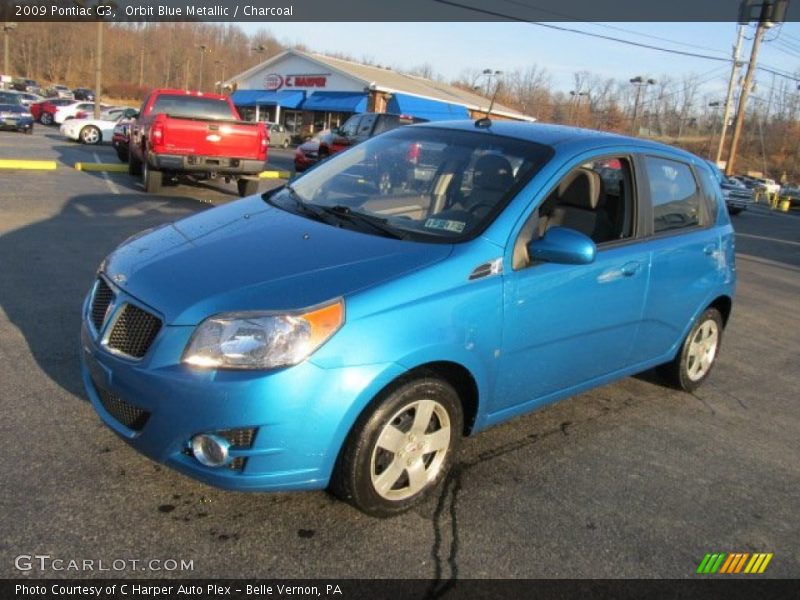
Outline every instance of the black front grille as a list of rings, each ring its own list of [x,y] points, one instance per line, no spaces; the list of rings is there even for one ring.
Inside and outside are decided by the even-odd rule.
[[[108,340],[108,347],[135,358],[140,358],[144,356],[150,347],[161,327],[162,323],[157,317],[138,307],[130,304],[125,304],[116,320]]]
[[[98,278],[91,306],[91,319],[97,331],[101,329],[105,319],[107,310],[114,297],[114,293],[102,278]]]
[[[151,413],[126,402],[119,397],[95,385],[102,405],[111,416],[127,427],[135,431],[140,431],[145,425]]]

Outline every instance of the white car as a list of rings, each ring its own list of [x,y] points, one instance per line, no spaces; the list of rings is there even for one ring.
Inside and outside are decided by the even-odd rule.
[[[61,124],[70,119],[76,118],[79,112],[89,113],[93,113],[95,105],[93,102],[88,102],[78,101],[66,105],[57,107],[56,111],[54,114],[54,122],[57,124]],[[101,107],[105,110],[112,107]]]
[[[52,97],[68,99],[74,99],[74,94],[71,89],[64,85],[59,84],[55,84],[50,87],[48,91]]]
[[[114,128],[120,120],[129,118],[137,112],[135,108],[125,107],[117,107],[103,111],[99,119],[89,118],[72,118],[64,121],[60,128],[60,132],[69,139],[92,145],[111,140]]]

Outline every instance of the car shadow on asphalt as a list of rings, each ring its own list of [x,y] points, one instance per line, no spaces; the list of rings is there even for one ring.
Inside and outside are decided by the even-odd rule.
[[[11,260],[4,260],[0,280],[0,307],[22,334],[36,363],[51,380],[74,396],[85,398],[79,371],[79,338],[82,302],[94,280],[96,267],[116,246],[133,234],[189,215],[204,209],[203,205],[190,198],[163,196],[150,198],[137,194],[89,194],[74,197],[52,218],[25,226],[0,236],[0,256]]]

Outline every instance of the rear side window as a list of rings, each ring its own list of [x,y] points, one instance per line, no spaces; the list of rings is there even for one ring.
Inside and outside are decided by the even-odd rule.
[[[368,114],[363,116],[359,124],[357,132],[357,136],[368,136],[375,120],[376,116],[375,114]]]
[[[690,167],[685,163],[657,157],[648,156],[644,158],[653,210],[653,221],[654,233],[658,233],[701,225],[703,211],[701,207],[701,199],[697,184]]]
[[[159,95],[150,112],[154,115],[164,113],[176,117],[184,117],[214,120],[219,119],[231,119],[236,118],[226,100],[213,98],[182,95]]]

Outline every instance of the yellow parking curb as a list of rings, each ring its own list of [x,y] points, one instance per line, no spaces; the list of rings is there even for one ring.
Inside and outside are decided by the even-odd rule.
[[[40,160],[0,159],[0,169],[38,170],[55,170],[57,167],[56,161]]]
[[[264,171],[259,174],[259,179],[289,179],[292,175],[292,173],[288,171]]]
[[[124,164],[104,163],[83,163],[79,162],[74,165],[74,169],[81,171],[93,171],[116,172],[128,172],[128,165]]]

